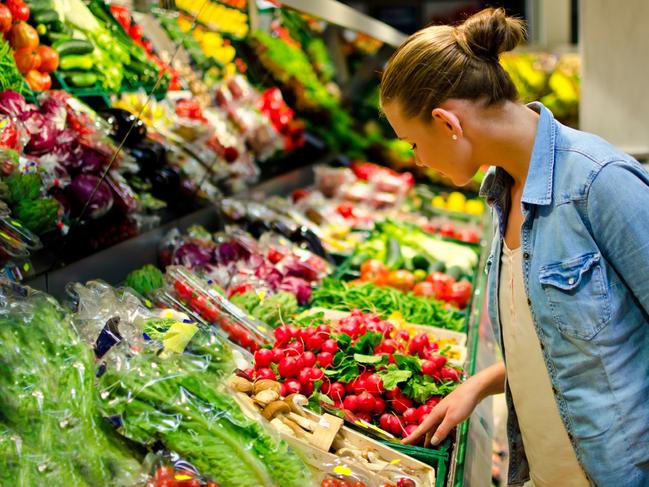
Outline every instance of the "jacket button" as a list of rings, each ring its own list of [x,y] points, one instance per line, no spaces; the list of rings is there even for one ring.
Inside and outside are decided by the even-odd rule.
[[[528,252],[524,252],[523,254],[523,258],[527,260],[528,259],[530,258],[530,254]]]

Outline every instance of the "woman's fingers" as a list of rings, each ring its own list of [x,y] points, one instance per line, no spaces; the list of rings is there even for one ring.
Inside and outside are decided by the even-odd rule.
[[[446,415],[447,407],[441,403],[435,407],[422,423],[418,426],[416,430],[408,436],[401,442],[404,444],[411,444],[416,443],[418,439],[428,431],[432,430],[442,423]],[[434,441],[437,439],[432,437],[431,441],[433,445],[438,444]]]

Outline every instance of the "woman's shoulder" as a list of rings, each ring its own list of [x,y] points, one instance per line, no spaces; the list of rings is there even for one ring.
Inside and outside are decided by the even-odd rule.
[[[555,194],[559,199],[567,197],[571,199],[586,196],[589,192],[590,186],[604,168],[610,165],[621,166],[634,172],[646,173],[645,169],[634,158],[620,150],[604,139],[596,135],[567,127],[557,123],[558,127],[555,144],[554,178],[555,184]]]

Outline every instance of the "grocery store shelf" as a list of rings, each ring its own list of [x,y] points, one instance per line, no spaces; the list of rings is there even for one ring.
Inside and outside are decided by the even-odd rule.
[[[390,26],[337,1],[333,0],[281,0],[283,6],[289,7],[314,16],[327,22],[346,28],[369,35],[394,47],[398,47],[406,39],[406,35]]]

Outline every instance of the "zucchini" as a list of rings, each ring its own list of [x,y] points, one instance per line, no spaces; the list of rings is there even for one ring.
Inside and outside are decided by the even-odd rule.
[[[92,72],[88,72],[73,71],[65,73],[65,82],[74,87],[88,87],[94,85],[97,81],[97,75]]]
[[[57,42],[52,46],[57,52],[59,56],[63,56],[72,54],[76,54],[80,55],[92,53],[94,49],[94,45],[85,40],[77,39],[71,39],[73,40],[68,40]]]
[[[48,31],[45,35],[46,39],[49,40],[49,44],[52,45],[63,42],[72,40],[72,39],[68,34],[50,31]]]
[[[27,0],[26,2],[30,9],[30,13],[41,10],[53,10],[55,6],[53,0]]]
[[[390,237],[387,243],[386,266],[391,270],[397,270],[403,267],[404,261],[399,243],[394,237]]]
[[[30,19],[33,23],[38,24],[44,24],[48,25],[58,21],[60,21],[58,14],[55,10],[47,9],[49,10],[40,10],[31,13]]]

